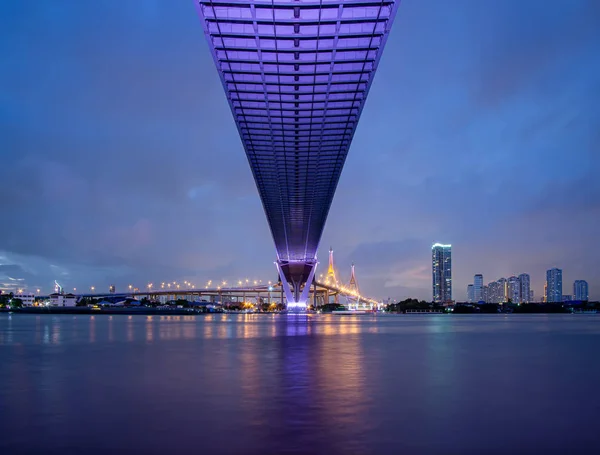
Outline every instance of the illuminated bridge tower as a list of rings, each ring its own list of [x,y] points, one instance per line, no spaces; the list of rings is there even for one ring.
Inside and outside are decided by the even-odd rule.
[[[326,279],[328,283],[332,284],[333,285],[338,285],[335,272],[333,256],[333,252],[332,248],[330,248],[329,253],[329,261],[327,275]]]
[[[268,221],[277,252],[277,265],[290,310],[305,309],[317,262],[316,253],[335,190],[361,113],[400,0],[336,0],[323,2],[300,0],[196,0],[207,40],[234,116]]]
[[[357,280],[355,274],[355,266],[353,262],[351,268],[351,275],[348,287],[350,294],[349,299],[348,297],[349,306],[358,308],[360,304],[360,292]]]
[[[360,293],[358,284],[356,279],[355,272],[355,267],[354,263],[352,263],[351,268],[351,277],[349,282],[349,286],[348,286],[351,292],[358,294]]]
[[[330,246],[329,253],[329,261],[327,274],[326,279],[326,283],[334,286],[338,286],[339,284],[336,277],[334,263],[333,250]],[[334,299],[334,303],[339,304],[339,294],[335,294]]]

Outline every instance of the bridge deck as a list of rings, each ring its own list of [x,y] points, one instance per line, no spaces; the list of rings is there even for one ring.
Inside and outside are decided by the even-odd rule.
[[[399,1],[352,0],[316,1],[271,0],[196,0],[203,26],[250,164],[276,246],[279,261],[313,263],[338,180]]]

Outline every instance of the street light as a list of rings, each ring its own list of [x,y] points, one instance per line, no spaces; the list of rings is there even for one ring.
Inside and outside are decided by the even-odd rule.
[[[91,286],[91,291],[94,292],[95,291],[95,287],[93,286]]]

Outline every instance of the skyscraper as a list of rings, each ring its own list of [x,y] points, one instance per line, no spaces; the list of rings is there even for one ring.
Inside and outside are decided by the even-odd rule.
[[[469,284],[467,287],[467,300],[469,303],[473,303],[474,299],[474,286],[473,284]]]
[[[446,245],[437,243],[432,246],[432,272],[433,284],[432,282],[433,300],[436,303],[452,303],[452,278],[451,255],[451,245]]]
[[[483,300],[483,275],[481,274],[476,274],[474,277],[474,301],[477,302]]]
[[[546,274],[546,301],[550,303],[558,303],[562,302],[562,270],[557,268],[553,268],[548,270]]]
[[[584,280],[575,280],[573,287],[573,299],[577,301],[588,301],[589,299],[588,283]]]
[[[520,298],[520,284],[519,280],[516,276],[512,276],[508,278],[507,285],[507,301],[509,300],[513,303],[517,304],[521,303]]]
[[[519,275],[520,293],[520,303],[526,303],[531,302],[530,295],[530,275],[524,273]]]
[[[498,294],[498,289],[499,285],[497,281],[493,281],[489,283],[488,282],[487,288],[486,303],[499,303]]]
[[[508,294],[507,283],[507,279],[505,278],[499,278],[501,279],[497,280],[498,286],[498,293],[497,295],[498,299],[498,303],[503,303],[507,302],[509,297]]]

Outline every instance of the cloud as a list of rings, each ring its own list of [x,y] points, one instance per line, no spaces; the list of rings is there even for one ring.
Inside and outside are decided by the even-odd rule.
[[[372,296],[430,298],[430,246],[437,241],[453,244],[455,297],[461,298],[475,273],[484,273],[485,280],[528,271],[539,296],[546,267],[562,266],[566,282],[581,278],[590,280],[592,296],[600,296],[600,268],[592,247],[598,222],[600,121],[598,104],[600,69],[596,47],[600,30],[598,2],[486,1],[457,0],[452,2],[403,2],[357,130],[323,236],[319,258],[326,262],[328,246],[333,246],[342,277],[348,280],[350,263],[355,262],[362,291]],[[246,277],[268,279],[275,277],[273,243],[239,137],[194,8],[185,2],[100,1],[92,5],[74,0],[31,8],[14,1],[0,5],[0,85],[0,130],[3,164],[0,168],[0,201],[5,220],[0,225],[0,255],[11,274],[0,273],[0,282],[16,281],[50,290],[54,279],[62,280],[66,288],[122,287],[172,280],[235,280]]]

